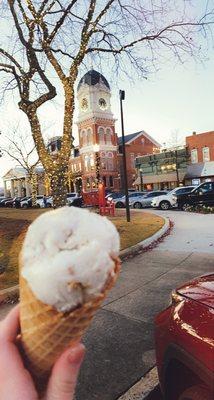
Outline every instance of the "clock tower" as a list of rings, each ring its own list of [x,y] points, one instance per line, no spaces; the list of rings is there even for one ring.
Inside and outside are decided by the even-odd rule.
[[[81,79],[77,88],[77,95],[79,110],[77,125],[79,134],[79,145],[83,176],[83,191],[89,191],[97,189],[97,182],[98,178],[103,182],[107,188],[118,189],[118,176],[117,153],[117,137],[115,133],[115,120],[111,110],[111,93],[109,84],[105,77],[100,73],[94,70],[89,70]]]

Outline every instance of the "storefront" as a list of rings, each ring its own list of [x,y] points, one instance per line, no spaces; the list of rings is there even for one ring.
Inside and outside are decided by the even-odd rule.
[[[144,190],[153,190],[172,189],[184,183],[185,175],[187,171],[187,165],[189,160],[189,156],[188,151],[186,147],[176,148],[177,149],[164,150],[160,153],[153,154],[140,157],[136,157],[136,168],[138,176],[133,184],[136,188]]]
[[[201,183],[205,182],[214,181],[214,161],[209,161],[211,162],[208,162],[193,164],[188,165],[187,170],[187,172],[185,176],[185,183],[186,185],[190,185],[192,184],[197,186]]]

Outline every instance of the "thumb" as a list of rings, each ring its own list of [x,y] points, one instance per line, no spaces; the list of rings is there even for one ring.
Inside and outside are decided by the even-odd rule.
[[[53,368],[51,376],[49,380],[46,397],[47,400],[72,400],[74,395],[75,389],[80,368],[84,357],[85,349],[84,344],[78,343],[71,348],[67,349],[60,357],[55,364]]]

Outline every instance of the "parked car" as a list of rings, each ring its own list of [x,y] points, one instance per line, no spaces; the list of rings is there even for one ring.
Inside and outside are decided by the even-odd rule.
[[[27,197],[22,201],[20,203],[20,207],[25,209],[28,208],[32,207],[32,197]],[[39,208],[43,208],[45,207],[44,202],[44,196],[42,195],[37,195],[36,198],[36,207]],[[51,202],[51,198],[49,195],[48,197],[46,197],[47,202],[47,206],[49,209],[52,205]]]
[[[134,208],[138,208],[138,209],[147,207],[151,207],[152,200],[158,196],[167,194],[167,191],[153,191],[151,192],[150,192],[138,197],[139,198],[131,198],[129,204]]]
[[[4,199],[0,201],[0,207],[4,207],[6,202],[12,200],[12,198],[10,197],[6,197],[8,198],[4,198]]]
[[[23,197],[16,197],[14,201],[13,199],[13,207],[18,208],[22,207],[21,206],[21,202],[25,200],[31,198],[28,196],[29,197],[25,196]]]
[[[193,206],[197,205],[214,206],[214,182],[205,182],[196,187],[196,188],[189,193],[183,193],[185,194],[178,193],[174,194],[173,198],[175,202],[179,209],[186,210],[189,206],[193,205]]]
[[[83,206],[83,198],[82,196],[78,196],[76,197],[68,198],[68,206],[81,207]]]
[[[17,197],[12,197],[14,198],[7,199],[4,204],[5,207],[12,208],[13,206],[13,200],[14,202]]]
[[[71,204],[75,201],[74,200],[80,197],[78,193],[74,192],[70,192],[72,193],[67,193],[67,204],[68,206],[73,205]]]
[[[161,390],[165,400],[213,400],[214,388],[214,332],[213,328],[214,296],[214,274],[200,277],[182,286],[172,293],[172,299],[171,304],[168,308],[157,315],[155,321],[155,331],[156,353],[157,365]]]
[[[124,196],[124,193],[120,192],[111,192],[113,193],[109,193],[105,196],[106,200],[110,200],[110,201],[114,199],[120,198]]]
[[[178,194],[184,193],[188,193],[192,191],[195,187],[196,186],[181,186],[183,187],[179,187],[175,188],[164,195],[159,196],[153,199],[151,205],[156,208],[160,208],[163,210],[167,210],[173,207],[175,207],[177,206],[175,197],[172,197]]]
[[[114,199],[111,200],[115,203],[115,207],[118,208],[124,208],[126,204],[126,198],[124,194],[121,197]],[[136,192],[132,192],[128,194],[129,200],[135,198],[141,197],[143,195],[147,193],[148,192],[142,192],[138,191]]]

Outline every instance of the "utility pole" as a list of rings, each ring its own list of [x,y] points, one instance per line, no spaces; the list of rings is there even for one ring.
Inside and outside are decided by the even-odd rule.
[[[128,187],[127,176],[126,157],[125,142],[124,129],[123,110],[123,106],[122,102],[125,98],[125,92],[124,90],[120,90],[119,92],[120,102],[121,122],[122,140],[123,161],[124,179],[125,198],[126,200],[126,216],[127,222],[130,222],[130,209],[129,204]]]

